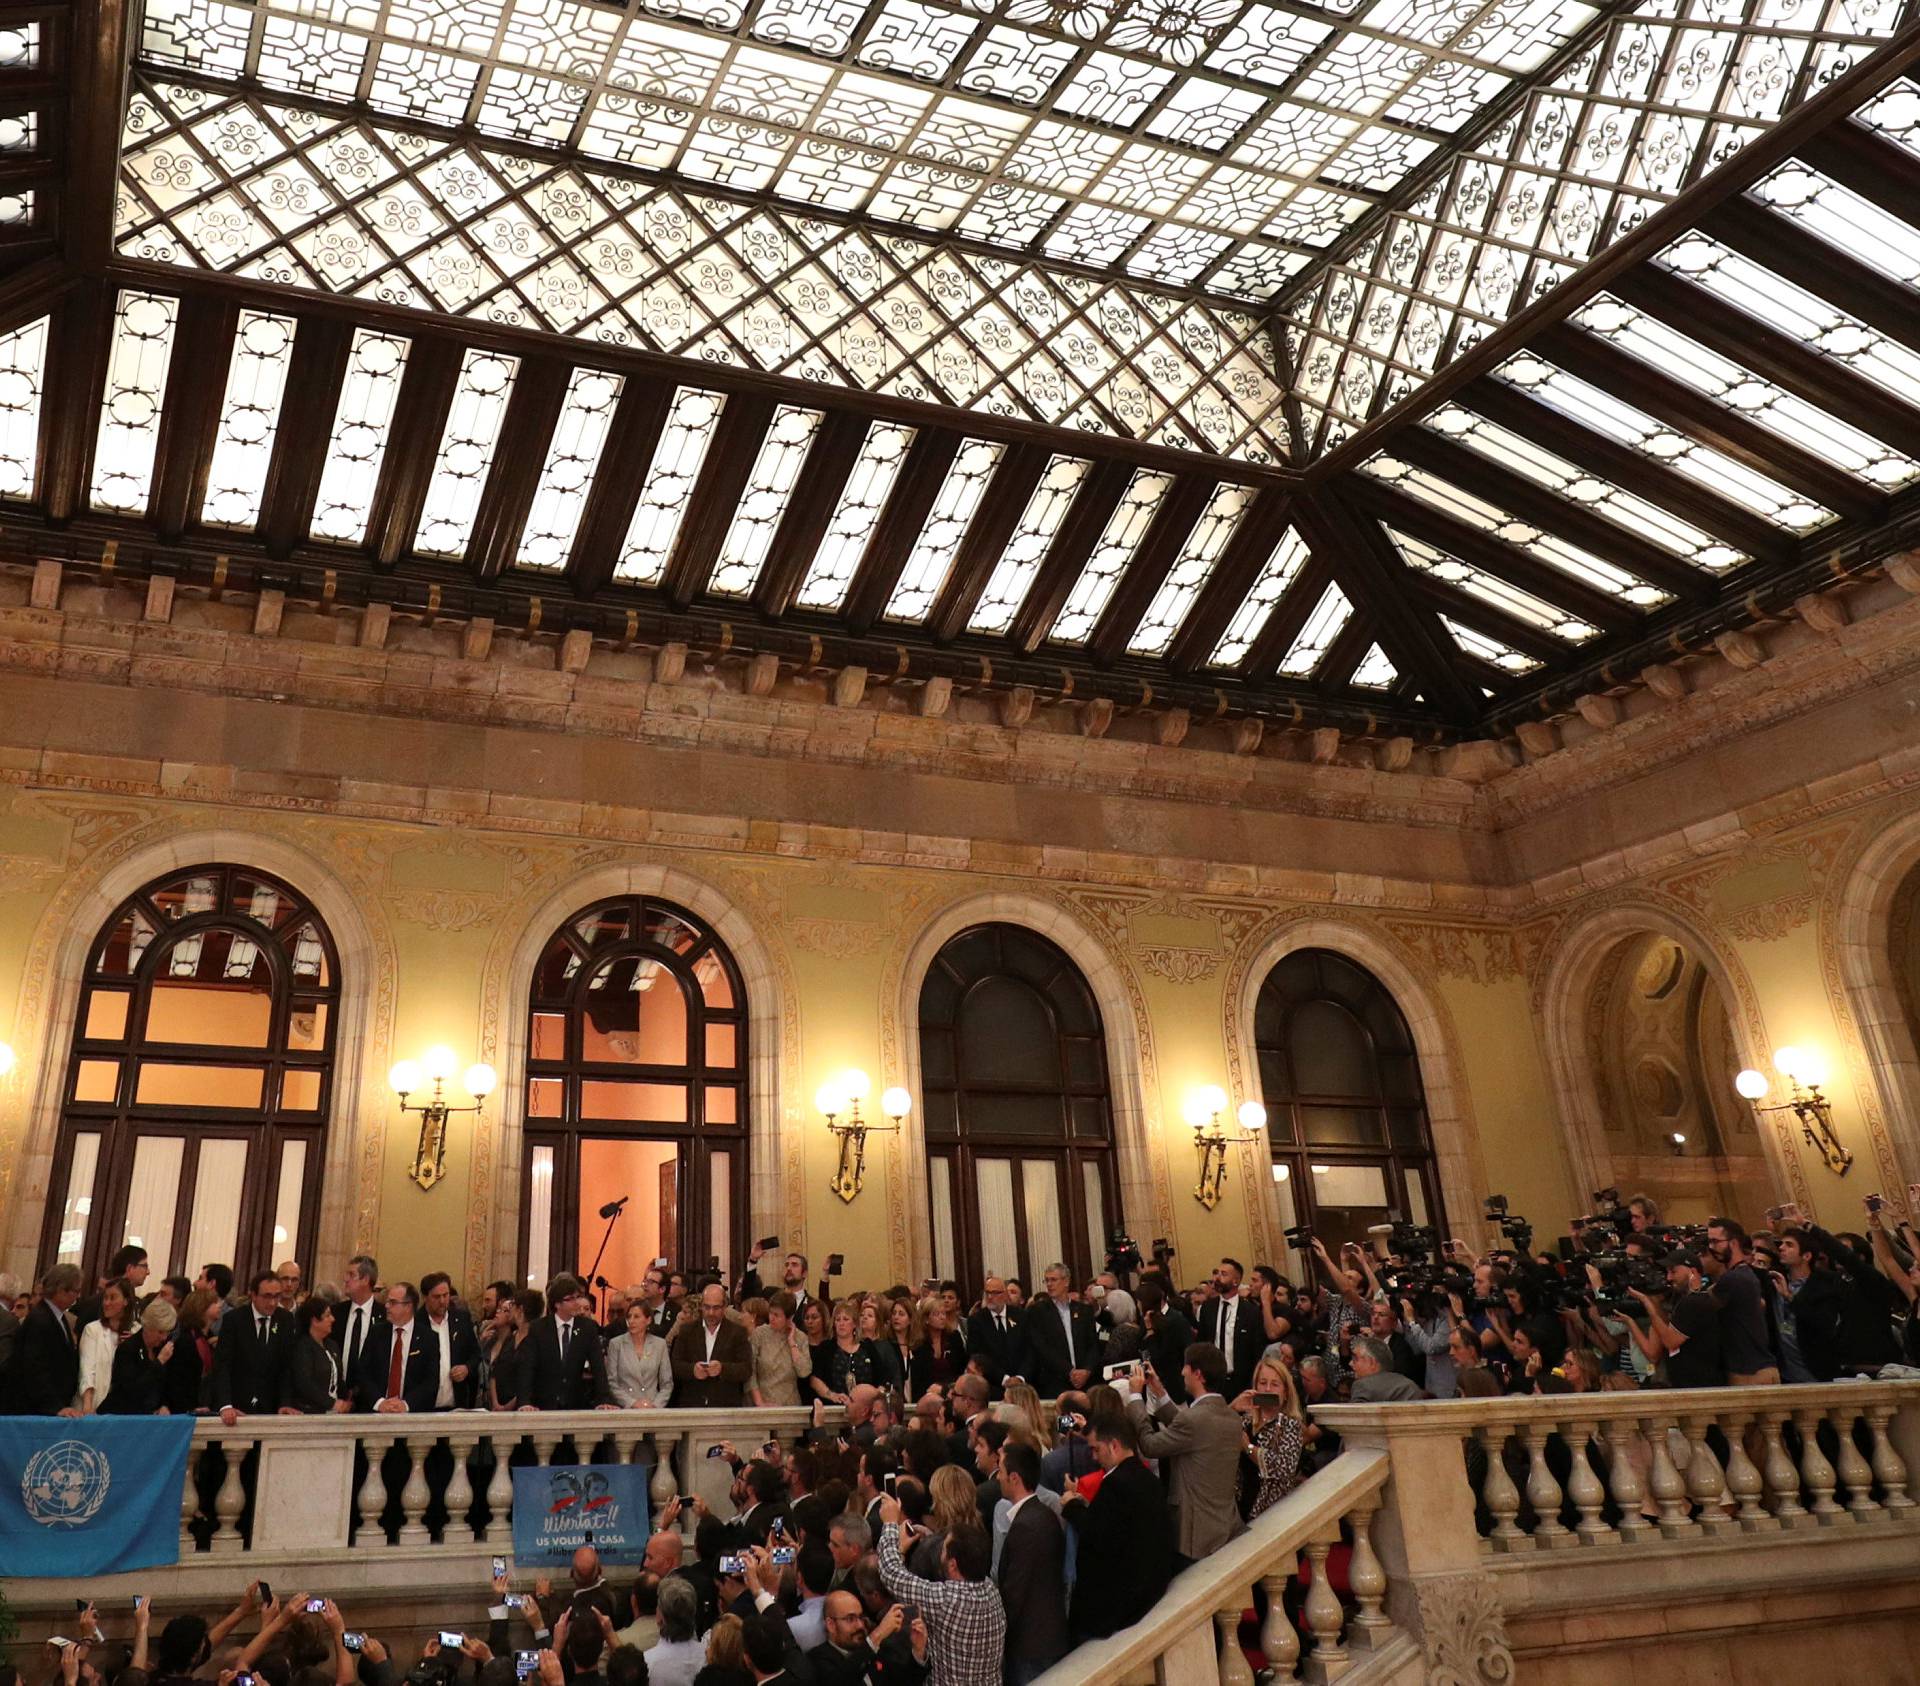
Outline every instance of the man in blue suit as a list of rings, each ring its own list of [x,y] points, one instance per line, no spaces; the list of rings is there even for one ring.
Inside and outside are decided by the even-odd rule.
[[[395,1412],[428,1412],[434,1410],[440,1375],[438,1339],[424,1319],[417,1318],[418,1293],[412,1282],[397,1282],[386,1290],[386,1320],[373,1328],[363,1351],[354,1389],[355,1408],[360,1411]]]

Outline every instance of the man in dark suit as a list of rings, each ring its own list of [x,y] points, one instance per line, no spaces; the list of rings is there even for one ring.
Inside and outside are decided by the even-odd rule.
[[[362,1360],[370,1346],[377,1324],[384,1319],[384,1307],[376,1291],[378,1268],[376,1261],[368,1255],[356,1255],[347,1262],[344,1274],[345,1299],[336,1304],[333,1343],[339,1364],[341,1398],[352,1399]]]
[[[389,1286],[386,1295],[386,1319],[376,1327],[362,1356],[354,1386],[356,1410],[390,1412],[431,1412],[434,1408],[439,1382],[438,1342],[430,1329],[416,1316],[419,1294],[412,1283],[400,1282]]]
[[[436,1404],[441,1409],[468,1409],[475,1403],[476,1377],[480,1353],[473,1319],[464,1307],[453,1303],[450,1279],[446,1273],[436,1271],[421,1278],[422,1301],[429,1328],[433,1331],[440,1348],[441,1371]]]
[[[1019,1374],[1045,1400],[1071,1389],[1085,1389],[1093,1378],[1099,1357],[1098,1330],[1091,1310],[1068,1299],[1070,1277],[1064,1264],[1050,1264],[1043,1273],[1044,1296],[1031,1303],[1021,1324]]]
[[[1241,1293],[1242,1267],[1236,1259],[1222,1258],[1214,1274],[1215,1295],[1201,1312],[1199,1339],[1217,1346],[1228,1361],[1229,1381],[1224,1391],[1229,1402],[1251,1387],[1253,1373],[1268,1343],[1260,1303]]]
[[[547,1290],[548,1314],[534,1324],[528,1340],[530,1355],[519,1410],[615,1409],[607,1378],[603,1344],[590,1313],[590,1297],[580,1278],[564,1273],[550,1280]]]
[[[226,1426],[232,1426],[240,1415],[274,1414],[281,1403],[286,1368],[294,1335],[292,1319],[280,1306],[280,1284],[276,1270],[256,1271],[249,1283],[249,1306],[228,1313],[222,1320],[213,1364],[211,1401]]]
[[[41,1279],[41,1297],[21,1323],[6,1381],[9,1414],[74,1417],[80,1414],[74,1402],[79,1389],[79,1356],[77,1338],[67,1315],[80,1297],[83,1276],[76,1265],[55,1265]]]
[[[1007,1619],[1004,1679],[1010,1686],[1027,1686],[1069,1650],[1066,1605],[1064,1528],[1056,1514],[1034,1496],[1039,1486],[1040,1455],[1031,1444],[1010,1441],[1002,1450],[1000,1466],[1001,1493],[1013,1505],[1008,1529],[1001,1551],[997,1578]]]
[[[982,1303],[969,1317],[966,1329],[966,1349],[970,1358],[977,1360],[992,1393],[998,1395],[1008,1370],[1015,1369],[1020,1347],[1020,1313],[1008,1305],[1005,1280],[997,1276],[989,1276],[985,1283]]]
[[[701,1292],[699,1320],[682,1326],[669,1346],[674,1379],[673,1407],[737,1407],[746,1403],[746,1385],[752,1370],[752,1348],[746,1329],[726,1317],[726,1291],[720,1283],[709,1283]]]
[[[1172,1525],[1162,1481],[1138,1458],[1138,1434],[1130,1417],[1112,1412],[1097,1419],[1088,1433],[1095,1460],[1106,1472],[1091,1504],[1070,1487],[1062,1513],[1077,1533],[1076,1580],[1071,1612],[1071,1635],[1075,1643],[1107,1636],[1140,1619],[1162,1596],[1172,1576]]]

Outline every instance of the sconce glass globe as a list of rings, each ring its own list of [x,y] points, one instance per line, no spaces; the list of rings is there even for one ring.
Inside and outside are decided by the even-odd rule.
[[[887,1089],[883,1094],[881,1101],[882,1111],[888,1118],[898,1121],[907,1116],[911,1109],[911,1095],[904,1087],[895,1086]]]
[[[419,1063],[403,1059],[392,1067],[389,1074],[390,1087],[399,1095],[418,1091],[424,1078]]]
[[[1782,1075],[1793,1080],[1799,1079],[1804,1064],[1805,1056],[1799,1048],[1792,1046],[1784,1046],[1775,1051],[1773,1062],[1776,1070]]]
[[[428,1050],[422,1061],[427,1075],[431,1078],[442,1081],[450,1080],[458,1069],[457,1057],[452,1049],[445,1045],[435,1045]]]
[[[15,1056],[14,1051],[9,1044],[0,1041],[0,1077],[4,1077],[12,1070],[15,1063]]]
[[[1671,1136],[1672,1142],[1677,1146],[1684,1146],[1687,1140],[1686,1134],[1679,1132],[1674,1132]]]
[[[1249,1100],[1243,1103],[1238,1110],[1237,1117],[1242,1127],[1251,1132],[1263,1129],[1267,1121],[1267,1112],[1263,1105],[1256,1101]]]
[[[1769,1082],[1764,1073],[1752,1068],[1739,1071],[1734,1080],[1734,1086],[1741,1096],[1751,1101],[1757,1101],[1765,1097],[1769,1088]]]
[[[1216,1116],[1224,1112],[1228,1105],[1228,1097],[1224,1089],[1217,1085],[1207,1085],[1200,1088],[1197,1092],[1198,1097],[1207,1110],[1209,1116]]]
[[[845,1110],[847,1098],[836,1081],[829,1081],[820,1085],[816,1092],[815,1099],[816,1110],[825,1115],[834,1116]]]
[[[466,1090],[477,1100],[484,1100],[496,1086],[497,1077],[493,1067],[483,1063],[476,1063],[468,1068],[463,1079]]]
[[[849,1101],[865,1101],[870,1093],[871,1081],[867,1073],[859,1068],[849,1068],[840,1074],[837,1080],[840,1090]]]
[[[1809,1089],[1818,1089],[1826,1084],[1829,1074],[1825,1059],[1815,1050],[1804,1048],[1798,1050],[1798,1066],[1795,1074],[1802,1085]]]
[[[1276,1182],[1284,1183],[1290,1180],[1290,1168],[1284,1161],[1273,1165],[1273,1177]]]
[[[1209,1121],[1211,1113],[1206,1103],[1205,1090],[1197,1088],[1188,1092],[1182,1103],[1182,1117],[1186,1123],[1197,1131],[1203,1129]]]

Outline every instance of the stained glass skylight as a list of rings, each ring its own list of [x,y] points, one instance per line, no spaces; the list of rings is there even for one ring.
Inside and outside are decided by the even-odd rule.
[[[782,405],[775,411],[726,534],[706,589],[715,596],[734,598],[749,595],[757,583],[778,526],[784,516],[823,419],[822,411]]]
[[[296,326],[292,317],[256,311],[240,312],[212,455],[202,516],[209,525],[249,530],[258,523],[292,355]]]
[[[1465,653],[1516,675],[1536,671],[1542,664],[1537,660],[1522,654],[1503,642],[1443,614],[1442,624]]]
[[[1303,678],[1312,675],[1352,615],[1352,604],[1337,584],[1329,584],[1279,663],[1279,672],[1286,676]]]
[[[160,421],[178,314],[178,300],[165,295],[123,289],[116,305],[89,496],[93,508],[126,514],[144,513],[151,493]]]
[[[463,558],[472,535],[480,499],[497,451],[507,406],[518,374],[519,359],[495,352],[471,348],[465,353],[422,510],[413,548],[422,556]]]
[[[412,342],[399,335],[363,328],[354,334],[327,450],[310,530],[314,538],[356,544],[364,539],[374,494],[389,441],[389,432]]]
[[[1229,484],[1216,487],[1207,505],[1129,641],[1129,654],[1154,655],[1164,653],[1255,495],[1251,488]]]
[[[582,366],[573,370],[519,543],[516,566],[549,569],[564,567],[572,551],[608,432],[625,383],[622,376]]]
[[[1245,657],[1275,609],[1309,559],[1308,547],[1296,531],[1290,527],[1283,535],[1213,650],[1208,665],[1214,667],[1236,667]]]
[[[0,336],[0,498],[29,499],[34,495],[37,475],[41,411],[50,318],[43,317]]]
[[[1154,471],[1136,471],[1088,559],[1048,635],[1053,640],[1070,643],[1084,642],[1090,635],[1126,567],[1146,535],[1160,501],[1172,482],[1172,476]]]
[[[877,422],[871,425],[795,600],[800,607],[830,610],[840,608],[884,505],[901,470],[917,430],[904,424]]]
[[[923,621],[946,578],[969,523],[1006,448],[998,441],[968,440],[962,443],[935,497],[934,504],[896,582],[883,614],[888,620]]]
[[[664,575],[702,467],[725,405],[725,395],[684,386],[676,391],[641,487],[614,575],[618,581],[639,585],[656,585]]]
[[[1407,565],[1416,572],[1424,573],[1515,618],[1573,645],[1596,637],[1599,629],[1553,604],[1457,558],[1447,552],[1388,526],[1385,531]]]
[[[1363,689],[1384,690],[1392,686],[1398,678],[1399,673],[1378,643],[1370,645],[1348,681],[1354,686]]]
[[[970,632],[1002,633],[1008,630],[1021,607],[1046,554],[1091,466],[1085,459],[1057,455],[1048,462],[968,621]]]

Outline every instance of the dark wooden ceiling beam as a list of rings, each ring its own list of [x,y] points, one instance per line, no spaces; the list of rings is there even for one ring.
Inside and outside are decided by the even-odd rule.
[[[1166,658],[1175,671],[1192,672],[1210,657],[1287,530],[1290,498],[1285,493],[1270,489],[1260,492],[1231,537],[1168,647]]]
[[[1604,518],[1570,498],[1555,493],[1454,440],[1421,426],[1404,431],[1395,441],[1391,453],[1506,510],[1524,522],[1551,533],[1615,565],[1684,602],[1704,603],[1718,594],[1712,579],[1654,544]]]
[[[128,36],[133,0],[73,0],[71,6],[70,65],[71,87],[68,103],[66,176],[59,203],[61,243],[66,261],[83,275],[103,274],[111,257],[114,216],[118,187],[119,146],[126,105],[130,60]]]
[[[630,376],[625,382],[604,443],[599,466],[589,491],[567,568],[567,584],[578,599],[590,599],[611,585],[642,486],[668,413],[674,389],[671,383]]]
[[[948,428],[923,428],[916,434],[850,584],[841,614],[856,636],[865,636],[882,614],[928,518],[961,445],[963,435]]]
[[[1378,618],[1364,609],[1356,609],[1323,653],[1310,678],[1326,694],[1336,694],[1350,690],[1352,676],[1372,645],[1380,641]],[[1451,651],[1444,669],[1452,676]],[[1404,676],[1405,672],[1396,662],[1396,676]],[[1464,689],[1454,674],[1453,681],[1455,689]]]
[[[1234,672],[1242,678],[1258,683],[1273,678],[1279,663],[1291,648],[1328,587],[1335,582],[1332,571],[1325,561],[1310,552],[1291,586],[1283,593]]]
[[[287,557],[308,535],[350,355],[353,333],[344,323],[328,318],[303,317],[299,322],[286,384],[280,423],[264,489],[259,533],[263,547],[276,556]]]
[[[935,639],[944,643],[958,637],[965,629],[1051,459],[1051,453],[1032,443],[1012,447],[1000,461],[925,622]]]
[[[768,558],[752,593],[752,603],[764,618],[776,620],[788,613],[819,548],[853,471],[871,424],[867,417],[848,411],[831,411],[809,451],[796,492],[770,544]]]
[[[88,512],[89,470],[100,417],[100,405],[114,309],[114,290],[98,281],[81,281],[52,320],[44,392],[49,397],[42,407],[39,497],[50,521],[62,525]]]
[[[466,555],[477,579],[494,579],[513,566],[564,401],[570,372],[567,363],[556,358],[528,359],[522,361],[502,422],[498,444],[482,490]]]
[[[1915,213],[1920,204],[1920,159],[1903,147],[1852,121],[1836,122],[1797,151],[1806,165],[1854,190],[1901,220],[1920,226]]]
[[[1369,514],[1603,630],[1622,633],[1644,627],[1644,617],[1631,606],[1506,543],[1441,512],[1395,487],[1358,476],[1342,488],[1347,498]]]
[[[1315,555],[1326,562],[1357,611],[1353,619],[1372,626],[1397,670],[1417,681],[1429,705],[1457,724],[1465,725],[1477,715],[1480,699],[1461,682],[1451,663],[1459,648],[1432,612],[1416,601],[1409,591],[1410,572],[1374,521],[1329,490],[1298,503],[1295,521]]]
[[[662,588],[673,607],[683,610],[706,588],[773,417],[774,404],[770,396],[730,396],[720,419],[717,438],[705,456],[677,541],[662,580]]]
[[[177,540],[199,517],[222,411],[237,321],[237,308],[216,298],[193,294],[180,300],[157,435],[148,519],[163,542]]]
[[[1724,301],[1706,289],[1658,266],[1648,264],[1624,278],[1614,291],[1626,302],[1821,410],[1846,421],[1903,454],[1920,460],[1920,412],[1899,400],[1890,390],[1860,375],[1841,360],[1815,352],[1798,340]]]
[[[1539,355],[1665,423],[1851,519],[1870,520],[1880,514],[1885,502],[1870,486],[1628,352],[1592,334],[1557,323],[1536,336],[1532,349]]]
[[[1109,461],[1098,464],[1083,482],[1009,629],[1006,637],[1022,654],[1030,654],[1046,637],[1105,528],[1130,484],[1133,471],[1126,465]]]
[[[431,335],[414,336],[389,432],[389,442],[371,504],[366,541],[377,568],[392,568],[411,548],[457,383],[462,360],[462,346],[452,339]]]
[[[1089,647],[1096,661],[1106,665],[1121,656],[1209,502],[1215,484],[1201,476],[1177,479],[1162,498],[1144,535],[1127,563],[1089,637]]]
[[[1571,418],[1509,383],[1489,377],[1467,385],[1455,397],[1461,405],[1686,521],[1759,561],[1785,566],[1795,556],[1796,544],[1791,536],[1738,505],[1633,449]]]

